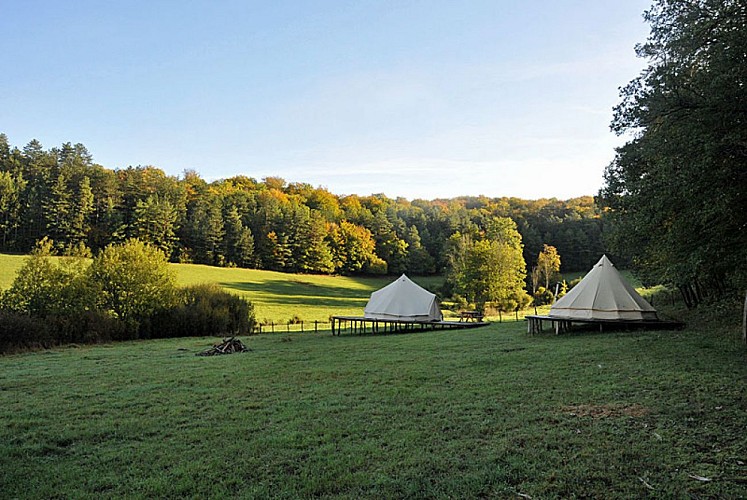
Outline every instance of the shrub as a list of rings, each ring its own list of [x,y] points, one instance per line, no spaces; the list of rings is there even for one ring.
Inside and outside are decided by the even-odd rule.
[[[541,286],[539,286],[534,296],[534,304],[538,306],[542,305],[551,304],[553,301],[553,295],[552,291],[548,290]]]
[[[121,245],[108,245],[93,261],[90,267],[90,275],[92,282],[98,287],[101,308],[113,312],[120,320],[141,322],[159,311],[175,306],[176,300],[175,272],[169,267],[165,254],[156,247],[135,239],[131,239]]]
[[[125,340],[135,338],[137,334],[136,330],[128,329],[126,324],[111,316],[98,311],[87,311],[77,314],[53,314],[42,317],[6,310],[0,310],[0,353],[4,353],[27,349],[48,348],[58,345],[73,343],[91,343],[104,342],[112,340]]]
[[[52,241],[44,240],[27,260],[15,279],[11,288],[0,296],[0,352],[32,348],[45,348],[67,343],[92,343],[106,341],[208,335],[233,335],[253,333],[256,322],[253,306],[249,301],[220,289],[217,285],[201,285],[178,289],[174,285],[175,277],[161,250],[136,240],[131,240],[122,245],[111,245],[98,255],[89,268],[87,259],[65,258],[57,263],[50,258]],[[97,291],[102,297],[97,300]]]
[[[374,255],[367,262],[364,267],[364,272],[368,274],[375,275],[386,275],[388,268],[387,262],[380,258]]]
[[[509,296],[501,300],[494,302],[493,304],[498,311],[504,312],[508,312],[525,309],[532,302],[532,298],[524,290],[515,291]]]
[[[212,283],[187,287],[179,290],[177,305],[159,311],[141,326],[141,336],[156,338],[194,336],[244,335],[253,333],[256,323],[253,305],[245,299],[225,291]]]
[[[36,348],[47,348],[52,346],[56,343],[54,337],[53,331],[46,320],[38,317],[33,317],[25,314],[7,310],[0,310],[0,352],[5,353],[23,349]]]
[[[296,314],[288,320],[287,324],[292,325],[301,324],[303,321],[300,316]]]
[[[51,240],[45,238],[38,242],[35,249],[19,270],[11,286],[0,298],[0,307],[7,310],[42,317],[53,314],[77,315],[96,308],[96,290],[86,278],[86,269],[89,262],[82,257],[63,257],[57,263],[51,259],[53,244]],[[79,250],[80,254],[85,255],[84,250]]]

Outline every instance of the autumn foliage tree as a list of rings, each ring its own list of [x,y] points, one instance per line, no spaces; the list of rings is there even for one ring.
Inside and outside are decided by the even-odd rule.
[[[549,289],[551,280],[560,272],[561,260],[556,248],[550,245],[545,244],[542,251],[537,258],[536,268],[538,272],[539,279],[544,280],[545,289]]]

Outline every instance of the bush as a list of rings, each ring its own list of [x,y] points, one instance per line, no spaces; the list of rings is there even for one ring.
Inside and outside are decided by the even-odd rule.
[[[99,291],[101,309],[112,311],[120,320],[141,322],[159,311],[174,306],[176,302],[176,280],[175,273],[169,266],[165,254],[156,247],[135,239],[131,239],[121,245],[108,245],[93,261],[90,267],[90,278]]]
[[[520,290],[513,293],[508,297],[500,301],[493,302],[493,304],[496,309],[502,312],[510,312],[518,310],[522,310],[529,306],[532,301],[532,297],[527,294],[524,290]]]
[[[256,321],[253,305],[245,299],[225,291],[213,284],[205,284],[179,289],[177,305],[159,311],[141,325],[141,338],[162,338],[171,337],[245,335],[253,333],[256,325]]]
[[[372,275],[386,275],[388,268],[387,262],[380,258],[373,256],[366,264],[363,269],[365,273]]]
[[[64,257],[56,262],[51,259],[53,242],[46,238],[38,242],[35,249],[19,270],[11,286],[0,298],[0,307],[6,310],[41,317],[49,315],[76,315],[96,308],[96,290],[86,278],[87,261],[81,257]]]
[[[534,295],[534,305],[538,306],[542,305],[551,304],[554,297],[552,291],[540,286]]]
[[[47,348],[55,345],[54,335],[52,330],[44,319],[16,312],[5,310],[0,310],[0,352],[5,353],[12,352],[18,350],[33,348]]]
[[[53,314],[42,317],[6,310],[0,310],[0,353],[6,353],[25,349],[50,348],[59,345],[74,343],[91,343],[106,342],[112,340],[126,340],[136,338],[138,332],[128,328],[125,323],[99,311],[88,311],[77,314]]]
[[[68,343],[91,343],[115,340],[215,335],[244,335],[253,333],[256,323],[252,302],[222,290],[216,285],[201,285],[178,289],[174,285],[175,277],[161,250],[136,240],[131,240],[122,245],[109,245],[90,265],[82,258],[65,258],[57,263],[50,258],[52,242],[44,240],[26,261],[8,291],[0,295],[0,352],[33,348],[45,348]]]

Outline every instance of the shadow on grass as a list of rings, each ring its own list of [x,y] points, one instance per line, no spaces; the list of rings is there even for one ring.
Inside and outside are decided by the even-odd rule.
[[[369,294],[381,285],[377,282],[371,282],[359,281],[367,288],[356,290],[332,286],[325,286],[298,280],[268,280],[260,283],[246,281],[242,282],[223,282],[219,284],[223,287],[244,292],[253,292],[268,295],[277,295],[280,301],[284,296],[294,300],[288,303],[312,303],[314,299],[333,300],[335,304],[343,300],[358,299],[368,299]]]

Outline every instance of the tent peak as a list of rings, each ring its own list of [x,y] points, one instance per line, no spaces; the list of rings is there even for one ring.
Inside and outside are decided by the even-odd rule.
[[[614,265],[606,255],[607,254],[603,254],[597,264],[599,266],[609,266],[614,267]]]

